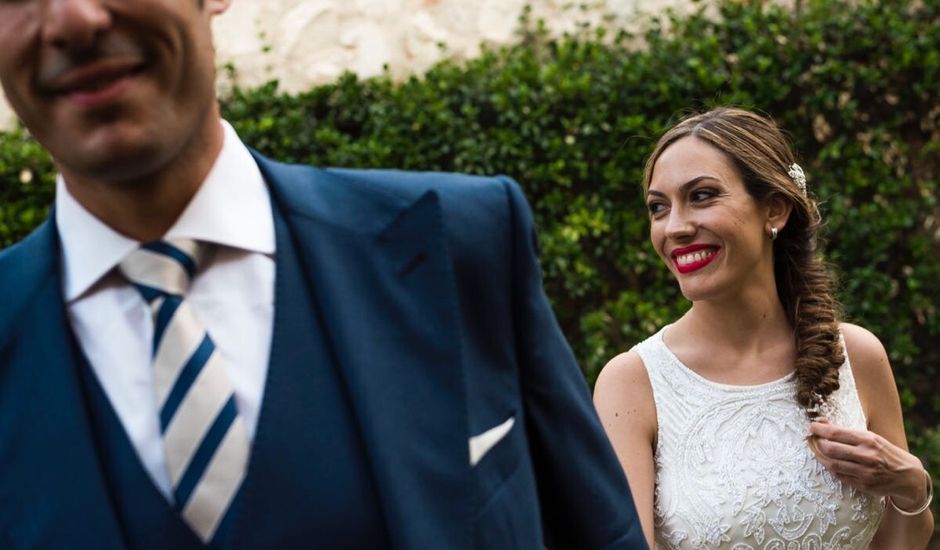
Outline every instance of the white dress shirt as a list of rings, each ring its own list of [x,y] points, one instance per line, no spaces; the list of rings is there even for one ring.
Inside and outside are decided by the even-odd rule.
[[[219,245],[194,279],[186,298],[208,331],[225,361],[225,366],[235,392],[236,402],[251,439],[255,433],[267,372],[273,327],[275,234],[269,194],[257,164],[230,125],[223,121],[225,139],[220,155],[199,190],[164,238],[189,238]],[[114,231],[80,205],[69,193],[60,175],[57,182],[55,219],[62,244],[63,290],[71,324],[83,351],[148,473],[168,501],[172,493],[161,441],[151,368],[152,314],[141,296],[115,269],[121,259],[141,244]]]

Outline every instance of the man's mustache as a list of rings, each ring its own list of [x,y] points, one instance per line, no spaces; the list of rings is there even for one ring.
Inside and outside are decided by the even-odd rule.
[[[69,75],[88,67],[103,63],[125,65],[129,67],[142,64],[146,59],[145,49],[126,34],[111,32],[104,35],[89,46],[81,49],[49,48],[42,55],[37,76],[37,84],[41,89],[53,92],[60,88]]]

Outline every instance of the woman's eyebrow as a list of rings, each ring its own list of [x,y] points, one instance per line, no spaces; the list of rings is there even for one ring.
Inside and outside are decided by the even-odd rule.
[[[680,193],[684,193],[691,187],[703,180],[708,179],[718,181],[718,178],[711,176],[707,175],[703,175],[694,178],[680,185],[679,190]],[[665,198],[667,196],[665,194],[659,191],[653,190],[649,190],[647,195],[652,195],[661,197]]]

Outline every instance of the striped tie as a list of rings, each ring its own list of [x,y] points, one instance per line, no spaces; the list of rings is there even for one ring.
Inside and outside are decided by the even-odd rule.
[[[152,310],[154,322],[152,361],[160,428],[176,507],[184,519],[205,543],[211,540],[244,478],[249,447],[245,426],[237,411],[233,389],[227,377],[221,355],[184,297],[192,278],[197,271],[202,245],[192,241],[175,240],[144,244],[120,263],[120,270],[139,291]]]

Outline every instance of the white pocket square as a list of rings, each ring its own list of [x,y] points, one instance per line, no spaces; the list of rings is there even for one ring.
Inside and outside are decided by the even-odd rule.
[[[470,463],[471,467],[475,466],[492,448],[508,434],[514,425],[515,420],[514,416],[508,419],[504,422],[478,435],[469,438],[469,443]]]

